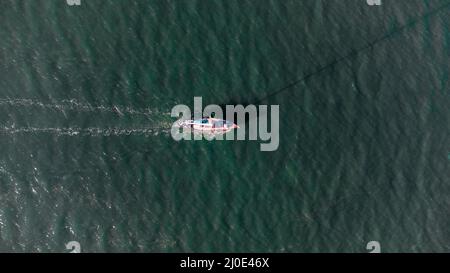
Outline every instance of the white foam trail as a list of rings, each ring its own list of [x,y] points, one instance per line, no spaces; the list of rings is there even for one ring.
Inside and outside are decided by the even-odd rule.
[[[158,114],[170,115],[170,113],[165,113],[158,110],[148,108],[144,109],[135,109],[131,107],[127,106],[95,106],[88,103],[83,103],[78,101],[74,99],[67,100],[67,99],[61,101],[53,104],[49,104],[41,102],[36,100],[28,99],[0,99],[0,105],[5,105],[25,107],[37,107],[56,110],[63,112],[69,110],[83,112],[100,112],[113,113],[121,115],[127,114],[136,115],[143,115],[147,116],[151,115]]]
[[[54,134],[58,136],[115,136],[136,135],[149,136],[161,134],[170,134],[170,128],[164,127],[140,128],[132,128],[128,129],[124,128],[100,128],[96,127],[84,128],[75,127],[61,128],[51,128],[53,127],[45,128],[32,127],[16,128],[10,128],[7,127],[0,129],[0,134],[8,134],[12,135],[19,134],[34,134],[41,133]]]

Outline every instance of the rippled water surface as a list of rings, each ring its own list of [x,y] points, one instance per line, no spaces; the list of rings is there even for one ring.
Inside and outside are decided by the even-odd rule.
[[[81,0],[81,6],[70,6],[63,0],[3,0],[0,9],[0,252],[66,252],[65,243],[78,240],[84,252],[364,252],[368,241],[379,241],[383,252],[448,252],[450,248],[450,191],[449,94],[450,42],[450,0],[383,0],[381,6],[370,6],[363,0],[221,0],[170,0]],[[174,141],[169,132],[174,119],[169,114],[175,104],[192,105],[194,96],[202,96],[204,104],[267,104],[280,106],[280,147],[275,152],[260,152],[260,141]]]

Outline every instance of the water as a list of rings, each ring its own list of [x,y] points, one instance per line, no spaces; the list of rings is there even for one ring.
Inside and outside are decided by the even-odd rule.
[[[449,19],[450,0],[383,0],[381,6],[369,6],[364,0],[220,1],[81,0],[81,6],[68,6],[64,0],[6,0],[0,10],[0,204],[0,252],[66,252],[65,243],[78,240],[84,252],[364,252],[369,241],[380,241],[382,252],[448,252],[450,247],[449,216],[449,114],[448,84],[450,45]],[[174,141],[169,133],[173,120],[168,113],[178,103],[192,105],[194,96],[202,96],[204,104],[255,103],[280,105],[280,148],[274,152],[260,152],[259,141]]]

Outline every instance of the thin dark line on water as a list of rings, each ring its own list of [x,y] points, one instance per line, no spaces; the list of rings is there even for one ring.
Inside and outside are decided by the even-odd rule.
[[[446,4],[414,19],[408,23],[376,39],[357,50],[353,49],[346,55],[338,57],[333,61],[300,78],[277,90],[257,100],[254,104],[257,104],[269,98],[280,94],[301,83],[302,83],[334,66],[354,57],[363,52],[374,47],[379,44],[390,39],[396,34],[401,32],[418,24],[422,20],[437,14],[444,9],[450,6],[450,2]],[[308,211],[312,217],[326,213],[333,209],[335,209],[340,206],[347,206],[358,197],[366,195],[370,198],[370,196],[373,196],[381,192],[382,188],[378,188],[370,192],[354,192],[335,200],[326,208],[317,210],[315,209]],[[345,231],[336,228],[329,225],[322,225],[322,227],[333,233],[345,234]],[[290,150],[284,160],[289,160],[295,149],[290,149]],[[303,217],[302,217],[302,220],[309,221]],[[318,223],[313,218],[312,221]],[[281,166],[285,166],[282,163]],[[281,172],[281,169],[277,170]],[[291,190],[295,192],[292,188]]]
[[[408,23],[392,31],[387,34],[380,37],[371,42],[367,45],[357,50],[353,50],[345,56],[337,58],[334,61],[327,64],[297,80],[278,90],[269,94],[262,98],[259,99],[254,103],[257,104],[267,99],[267,98],[275,96],[285,91],[294,86],[299,84],[316,75],[321,73],[327,69],[337,64],[341,63],[350,58],[357,55],[362,52],[368,49],[372,48],[377,44],[389,39],[395,34],[399,33],[409,27],[412,27],[422,20],[438,13],[442,10],[450,6],[450,1],[448,3],[442,6],[420,16],[412,20]],[[286,158],[288,158],[294,150],[290,150]]]
[[[256,100],[253,104],[258,104],[263,101],[269,98],[280,94],[301,83],[306,81],[311,78],[321,73],[334,66],[354,57],[367,50],[372,48],[381,43],[393,37],[394,35],[399,33],[418,24],[422,20],[435,15],[446,8],[450,6],[450,2],[442,6],[420,16],[414,19],[398,28],[393,30],[382,36],[376,39],[364,46],[359,49],[353,49],[347,54],[343,56],[339,56],[333,61],[321,67],[310,73],[309,73],[298,79],[293,81],[287,85],[263,97]]]

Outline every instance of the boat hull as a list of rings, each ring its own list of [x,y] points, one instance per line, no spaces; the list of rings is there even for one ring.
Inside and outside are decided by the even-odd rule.
[[[182,123],[182,127],[186,128],[190,128],[196,131],[214,133],[226,133],[238,128],[239,128],[239,126],[229,121],[225,120],[210,118],[206,119],[196,120],[187,120]]]

